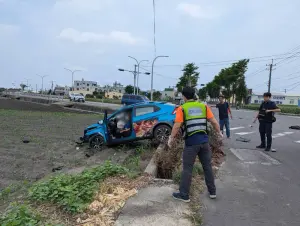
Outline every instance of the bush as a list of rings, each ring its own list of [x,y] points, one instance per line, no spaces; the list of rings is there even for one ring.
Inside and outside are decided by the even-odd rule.
[[[86,94],[86,96],[84,97],[89,98],[94,98],[94,95],[90,94]]]
[[[27,205],[23,204],[16,203],[12,203],[7,210],[0,218],[0,225],[3,226],[26,226],[41,225],[41,216],[30,209]]]
[[[282,114],[283,113],[296,114],[300,114],[300,108],[297,106],[280,105],[277,106],[281,109]],[[243,106],[244,109],[254,110],[257,111],[259,110],[260,105],[256,104],[251,104]]]
[[[118,165],[114,165],[107,161],[105,164],[98,167],[92,169],[86,170],[80,174],[76,175],[69,175],[63,174],[53,177],[46,181],[42,181],[35,184],[29,191],[29,195],[33,200],[51,202],[57,204],[62,207],[67,211],[73,213],[77,213],[83,211],[86,207],[92,200],[99,186],[99,183],[108,177],[127,173],[127,169],[123,167]]]

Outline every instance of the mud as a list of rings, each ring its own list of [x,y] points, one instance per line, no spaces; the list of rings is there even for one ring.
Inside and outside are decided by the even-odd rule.
[[[129,155],[128,151],[119,151],[118,148],[107,148],[101,152],[97,152],[89,158],[85,157],[86,147],[81,147],[77,151],[75,141],[82,135],[83,130],[86,126],[99,120],[101,116],[90,114],[79,114],[71,113],[67,110],[58,106],[48,105],[44,105],[16,100],[4,99],[0,99],[0,190],[9,185],[26,181],[34,181],[53,173],[51,169],[63,166],[63,170],[67,170],[100,164],[106,160],[111,160],[114,162],[121,162]],[[23,139],[28,139],[30,143],[23,143]]]

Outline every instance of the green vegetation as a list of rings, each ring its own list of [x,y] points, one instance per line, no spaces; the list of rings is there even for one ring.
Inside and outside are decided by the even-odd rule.
[[[208,95],[212,98],[217,98],[221,92],[221,88],[224,87],[224,90],[222,90],[222,94],[228,99],[233,96],[232,101],[239,102],[244,101],[247,96],[247,88],[245,80],[245,75],[249,61],[248,59],[244,59],[232,64],[230,67],[222,69],[219,74],[215,76],[213,80],[204,87],[200,89],[198,94],[202,99]]]
[[[300,114],[300,108],[298,106],[284,105],[278,105],[279,109],[280,108],[282,113],[296,114]],[[261,105],[258,104],[251,104],[243,106],[244,109],[254,110],[257,111],[259,110],[259,106]]]
[[[114,165],[109,162],[104,163],[106,164],[90,169],[86,170],[80,174],[76,175],[69,175],[63,174],[56,176],[44,181],[39,182],[33,185],[29,192],[29,197],[34,200],[38,201],[49,202],[56,204],[60,206],[65,210],[71,213],[75,213],[82,212],[93,199],[96,192],[99,187],[99,183],[108,177],[123,174],[125,174],[129,171],[123,167],[118,165]]]
[[[42,219],[40,215],[34,211],[28,206],[26,204],[12,203],[4,214],[0,218],[0,225],[3,226],[26,226],[41,225],[41,221]]]
[[[197,84],[199,76],[200,73],[196,70],[200,69],[193,63],[189,63],[187,64],[186,64],[183,70],[183,74],[179,79],[179,80],[176,86],[179,92],[181,92],[183,87],[189,85],[194,88],[198,85]]]
[[[201,163],[195,163],[193,169],[193,177],[199,175],[203,175],[203,169]],[[177,170],[173,173],[172,177],[172,181],[173,180],[175,184],[179,184],[181,179],[181,170]]]

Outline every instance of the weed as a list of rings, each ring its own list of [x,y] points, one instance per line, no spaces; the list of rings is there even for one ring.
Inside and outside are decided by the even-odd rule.
[[[129,171],[123,167],[118,165],[114,165],[110,162],[106,162],[105,164],[95,168],[86,170],[80,174],[76,175],[69,175],[63,174],[53,177],[46,181],[42,181],[35,184],[32,187],[29,191],[29,196],[34,200],[38,201],[51,202],[57,204],[67,211],[71,213],[75,213],[82,212],[86,207],[92,200],[99,186],[99,183],[108,177],[123,174],[125,174]]]
[[[40,215],[32,210],[30,207],[25,204],[13,203],[12,203],[7,210],[0,219],[0,225],[5,226],[23,226],[40,225],[42,219]]]
[[[193,169],[193,176],[199,175],[203,175],[203,168],[201,164],[202,163],[195,163]]]
[[[175,184],[180,184],[181,178],[181,171],[179,170],[175,170],[177,171],[173,172],[172,179]]]

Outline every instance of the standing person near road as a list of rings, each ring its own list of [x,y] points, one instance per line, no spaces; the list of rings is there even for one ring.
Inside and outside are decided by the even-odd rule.
[[[193,166],[197,155],[198,156],[203,168],[206,183],[211,199],[216,199],[216,190],[211,162],[212,155],[209,144],[207,128],[207,121],[209,121],[217,132],[222,136],[219,126],[210,108],[204,104],[194,100],[195,89],[191,87],[185,87],[182,92],[185,103],[176,110],[176,116],[175,123],[173,127],[171,135],[168,141],[168,146],[172,147],[174,137],[176,136],[182,125],[184,125],[186,134],[185,143],[185,147],[183,153],[183,169],[181,177],[180,189],[178,193],[173,193],[173,198],[186,202],[190,202],[189,194],[191,183]]]
[[[228,138],[230,138],[230,132],[229,117],[228,115],[229,113],[232,120],[232,115],[229,104],[225,100],[224,96],[222,95],[219,96],[219,100],[220,102],[215,106],[218,108],[219,112],[219,120],[220,128],[223,135],[223,129],[225,124],[226,132],[227,139]]]
[[[274,102],[270,100],[271,98],[271,93],[267,92],[268,93],[264,93],[263,98],[264,96],[264,101],[261,105],[259,109],[259,111],[254,121],[254,124],[258,118],[259,122],[259,129],[261,140],[261,144],[256,148],[261,148],[266,150],[264,151],[269,151],[271,150],[272,140],[272,123],[276,121],[276,117],[275,119],[274,114],[275,112],[279,112],[281,111]],[[274,149],[272,149],[272,153],[273,152],[277,151]],[[266,136],[267,138],[267,146],[266,143]]]

